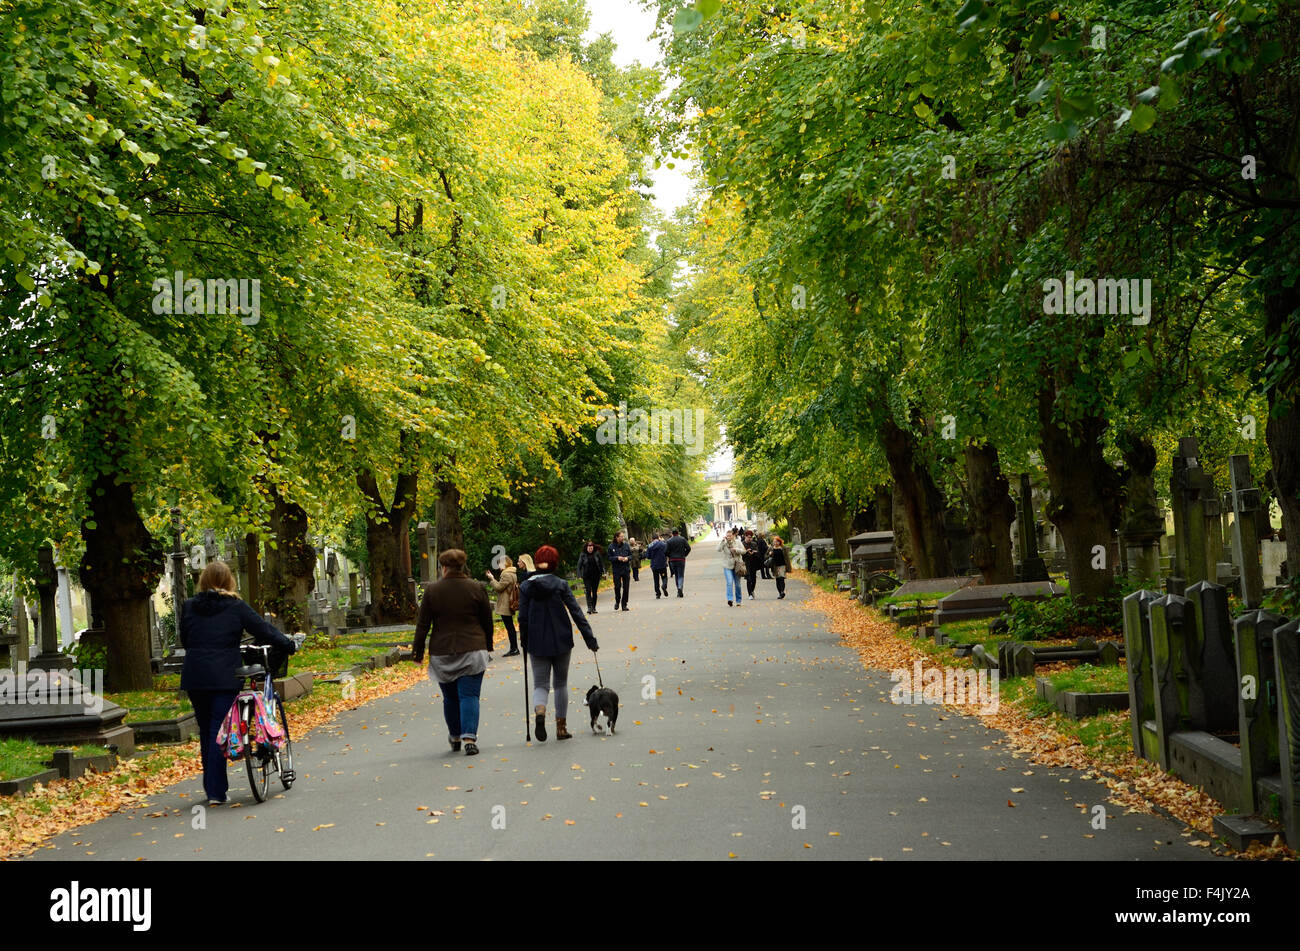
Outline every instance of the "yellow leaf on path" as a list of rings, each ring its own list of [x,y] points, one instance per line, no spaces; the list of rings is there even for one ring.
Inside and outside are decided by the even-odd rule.
[[[1010,790],[1014,793],[1024,793],[1026,789],[1017,787]]]
[[[565,820],[565,824],[569,826],[571,826],[576,825],[576,824],[575,820],[568,819],[570,820]]]
[[[322,824],[314,827],[312,831],[320,831],[320,830],[334,827],[335,823],[330,823],[326,824]]]
[[[732,852],[729,852],[728,855],[729,858],[735,858],[737,857],[736,853]]]

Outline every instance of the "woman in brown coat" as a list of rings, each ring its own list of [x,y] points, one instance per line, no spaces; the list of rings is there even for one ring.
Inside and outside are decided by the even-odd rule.
[[[517,635],[514,623],[514,612],[511,608],[511,598],[518,585],[517,573],[513,562],[509,556],[504,556],[504,565],[499,579],[494,578],[490,570],[485,570],[485,575],[496,596],[495,611],[501,618],[509,638],[510,650],[503,656],[508,657],[519,655]]]
[[[493,623],[490,605],[483,584],[467,576],[464,550],[450,549],[438,556],[443,578],[426,586],[418,613],[413,648],[413,661],[422,663],[427,636],[429,649],[429,677],[442,687],[444,710],[452,751],[459,751],[463,739],[466,755],[476,755],[480,694],[483,676],[493,644]]]

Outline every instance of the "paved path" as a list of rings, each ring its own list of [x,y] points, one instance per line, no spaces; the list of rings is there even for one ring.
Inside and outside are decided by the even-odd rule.
[[[1174,822],[1149,816],[1123,816],[1112,806],[1105,831],[1090,828],[1090,806],[1104,801],[1104,787],[1070,770],[1040,768],[1011,755],[981,723],[933,707],[892,705],[888,674],[863,671],[856,655],[826,630],[823,617],[797,606],[809,588],[792,581],[788,599],[777,602],[772,581],[759,581],[758,599],[732,609],[725,605],[718,557],[706,540],[690,556],[685,599],[655,600],[648,570],[632,586],[632,611],[615,613],[607,591],[594,621],[606,684],[618,690],[623,704],[617,736],[592,736],[580,702],[597,674],[585,647],[575,654],[570,704],[571,741],[525,744],[520,659],[495,659],[484,682],[480,757],[449,753],[435,684],[426,683],[344,715],[297,745],[300,780],[294,789],[257,806],[238,767],[231,767],[232,806],[206,810],[206,829],[192,829],[191,809],[203,799],[198,778],[171,788],[144,806],[61,836],[34,859],[241,858],[268,854],[287,859],[549,858],[812,859],[1207,859]]]

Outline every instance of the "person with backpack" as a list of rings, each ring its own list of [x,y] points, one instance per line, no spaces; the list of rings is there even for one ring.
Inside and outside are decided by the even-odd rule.
[[[558,551],[550,546],[542,546],[535,554],[536,573],[521,585],[519,612],[521,638],[524,651],[528,654],[534,676],[533,696],[536,738],[543,743],[547,738],[545,719],[548,694],[554,689],[556,740],[570,739],[571,735],[567,730],[568,674],[573,644],[573,625],[577,625],[588,648],[594,653],[598,650],[598,643],[589,623],[583,615],[568,583],[554,573],[558,564]]]
[[[624,540],[622,531],[617,531],[607,550],[614,585],[615,610],[629,611],[627,600],[628,600],[632,553],[629,544]]]
[[[674,528],[671,535],[666,544],[668,565],[675,581],[678,598],[684,597],[683,589],[685,560],[690,555],[691,547],[685,538],[681,536],[679,529]]]
[[[786,592],[786,575],[792,566],[782,538],[778,535],[774,535],[771,552],[768,560],[778,591],[778,599],[784,599]]]
[[[181,603],[178,628],[179,640],[185,652],[179,687],[188,694],[198,724],[204,789],[209,806],[227,803],[228,785],[225,756],[216,739],[222,725],[243,683],[236,670],[241,666],[240,643],[245,632],[251,635],[255,644],[269,645],[281,654],[294,654],[296,643],[278,631],[238,596],[234,574],[223,561],[211,561],[199,576],[197,595]]]
[[[655,533],[652,541],[645,551],[649,560],[655,588],[656,599],[669,596],[667,574],[667,552],[666,543],[659,533]]]
[[[478,755],[477,732],[480,716],[480,696],[483,677],[493,645],[494,634],[491,607],[483,585],[469,576],[466,570],[467,556],[463,550],[449,549],[438,555],[443,577],[425,586],[417,616],[412,658],[415,663],[422,663],[428,638],[428,675],[442,690],[445,722],[452,751],[459,752],[463,741],[466,755]]]
[[[578,562],[578,573],[583,582],[587,604],[587,614],[597,613],[598,590],[604,572],[604,568],[599,551],[593,540],[588,540],[584,546]]]
[[[514,616],[518,609],[518,580],[514,563],[508,555],[503,557],[504,564],[499,578],[494,578],[490,570],[485,570],[485,574],[491,587],[496,594],[495,611],[501,617],[509,639],[510,649],[502,656],[509,657],[520,655],[514,621]]]

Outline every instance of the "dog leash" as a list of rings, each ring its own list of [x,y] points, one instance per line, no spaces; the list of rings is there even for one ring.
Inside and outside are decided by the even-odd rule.
[[[598,682],[599,686],[603,689],[603,680],[601,677],[597,654],[593,651],[593,659],[595,660],[598,674]]]

